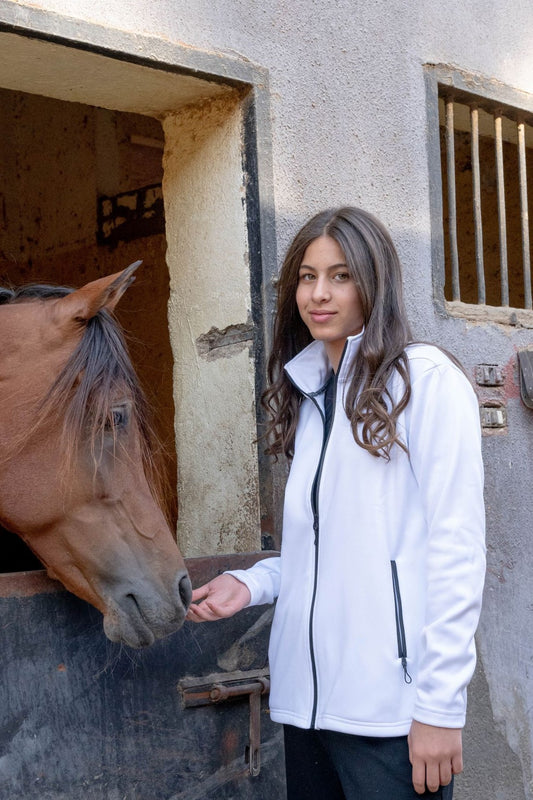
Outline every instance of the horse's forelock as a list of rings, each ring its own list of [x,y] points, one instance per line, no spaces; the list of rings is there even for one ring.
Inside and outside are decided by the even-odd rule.
[[[88,445],[96,464],[103,447],[104,434],[114,423],[112,409],[117,400],[117,392],[125,394],[131,401],[139,434],[144,471],[155,498],[163,508],[165,503],[164,474],[156,448],[158,443],[150,419],[150,408],[131,362],[127,346],[122,331],[111,314],[104,309],[88,320],[81,340],[47,394],[42,407],[46,413],[52,413],[54,409],[65,408],[64,431],[64,441],[65,467],[67,471],[75,464],[75,457],[82,442]]]
[[[162,509],[166,512],[166,478],[162,463],[162,450],[151,423],[150,408],[132,365],[123,334],[113,316],[103,308],[88,321],[81,340],[44,399],[33,425],[28,428],[24,437],[15,443],[15,450],[20,449],[47,418],[61,409],[66,409],[64,421],[64,465],[66,477],[75,463],[75,457],[82,442],[88,443],[95,460],[103,445],[104,430],[114,422],[112,408],[117,398],[117,388],[131,399],[139,434],[144,470],[153,494]],[[76,290],[70,287],[33,283],[14,288],[0,287],[0,305],[41,299],[45,300],[61,298]],[[4,453],[3,459],[8,461],[12,453]]]

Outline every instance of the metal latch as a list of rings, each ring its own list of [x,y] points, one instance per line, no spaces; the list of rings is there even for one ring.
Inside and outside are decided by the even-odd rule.
[[[217,673],[199,678],[184,678],[177,684],[185,708],[219,703],[230,699],[249,696],[249,742],[245,754],[245,759],[249,766],[249,772],[252,777],[260,774],[260,728],[261,696],[269,692],[270,684],[268,669],[257,671],[240,671],[228,673]]]

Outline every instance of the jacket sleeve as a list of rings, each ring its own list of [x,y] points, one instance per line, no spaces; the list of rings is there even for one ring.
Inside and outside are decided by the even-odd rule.
[[[465,721],[466,707],[466,688],[472,676],[476,661],[474,638],[480,612],[485,569],[485,523],[479,410],[475,394],[467,379],[457,367],[448,362],[435,365],[418,376],[412,385],[412,396],[406,416],[409,454],[413,471],[418,484],[428,529],[426,572],[426,616],[420,644],[420,657],[414,718],[423,723],[443,727],[462,727]]]
[[[250,568],[246,570],[235,570],[226,572],[246,585],[251,593],[251,602],[247,605],[252,606],[273,603],[279,594],[280,580],[280,569],[281,561],[280,557],[270,557],[260,561]]]

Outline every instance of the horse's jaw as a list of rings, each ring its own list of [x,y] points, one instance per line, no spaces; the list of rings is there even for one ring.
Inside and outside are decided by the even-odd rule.
[[[183,625],[192,596],[192,588],[184,562],[170,534],[159,542],[160,548],[153,547],[151,558],[142,558],[137,550],[124,547],[114,549],[99,542],[91,541],[91,533],[98,529],[96,523],[85,529],[78,515],[76,536],[72,537],[71,524],[55,526],[54,537],[42,537],[35,551],[47,569],[49,577],[62,583],[66,589],[95,607],[103,614],[104,632],[111,641],[125,644],[133,648],[142,648],[179,630]],[[138,535],[130,543],[145,544],[145,540]],[[80,541],[84,546],[80,552]]]

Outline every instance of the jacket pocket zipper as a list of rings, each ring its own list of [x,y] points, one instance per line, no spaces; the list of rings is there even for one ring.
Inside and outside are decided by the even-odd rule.
[[[398,657],[401,661],[404,674],[405,683],[412,684],[412,678],[407,669],[407,649],[402,606],[397,567],[396,562],[392,559],[391,564],[392,580],[394,597],[398,652]]]

